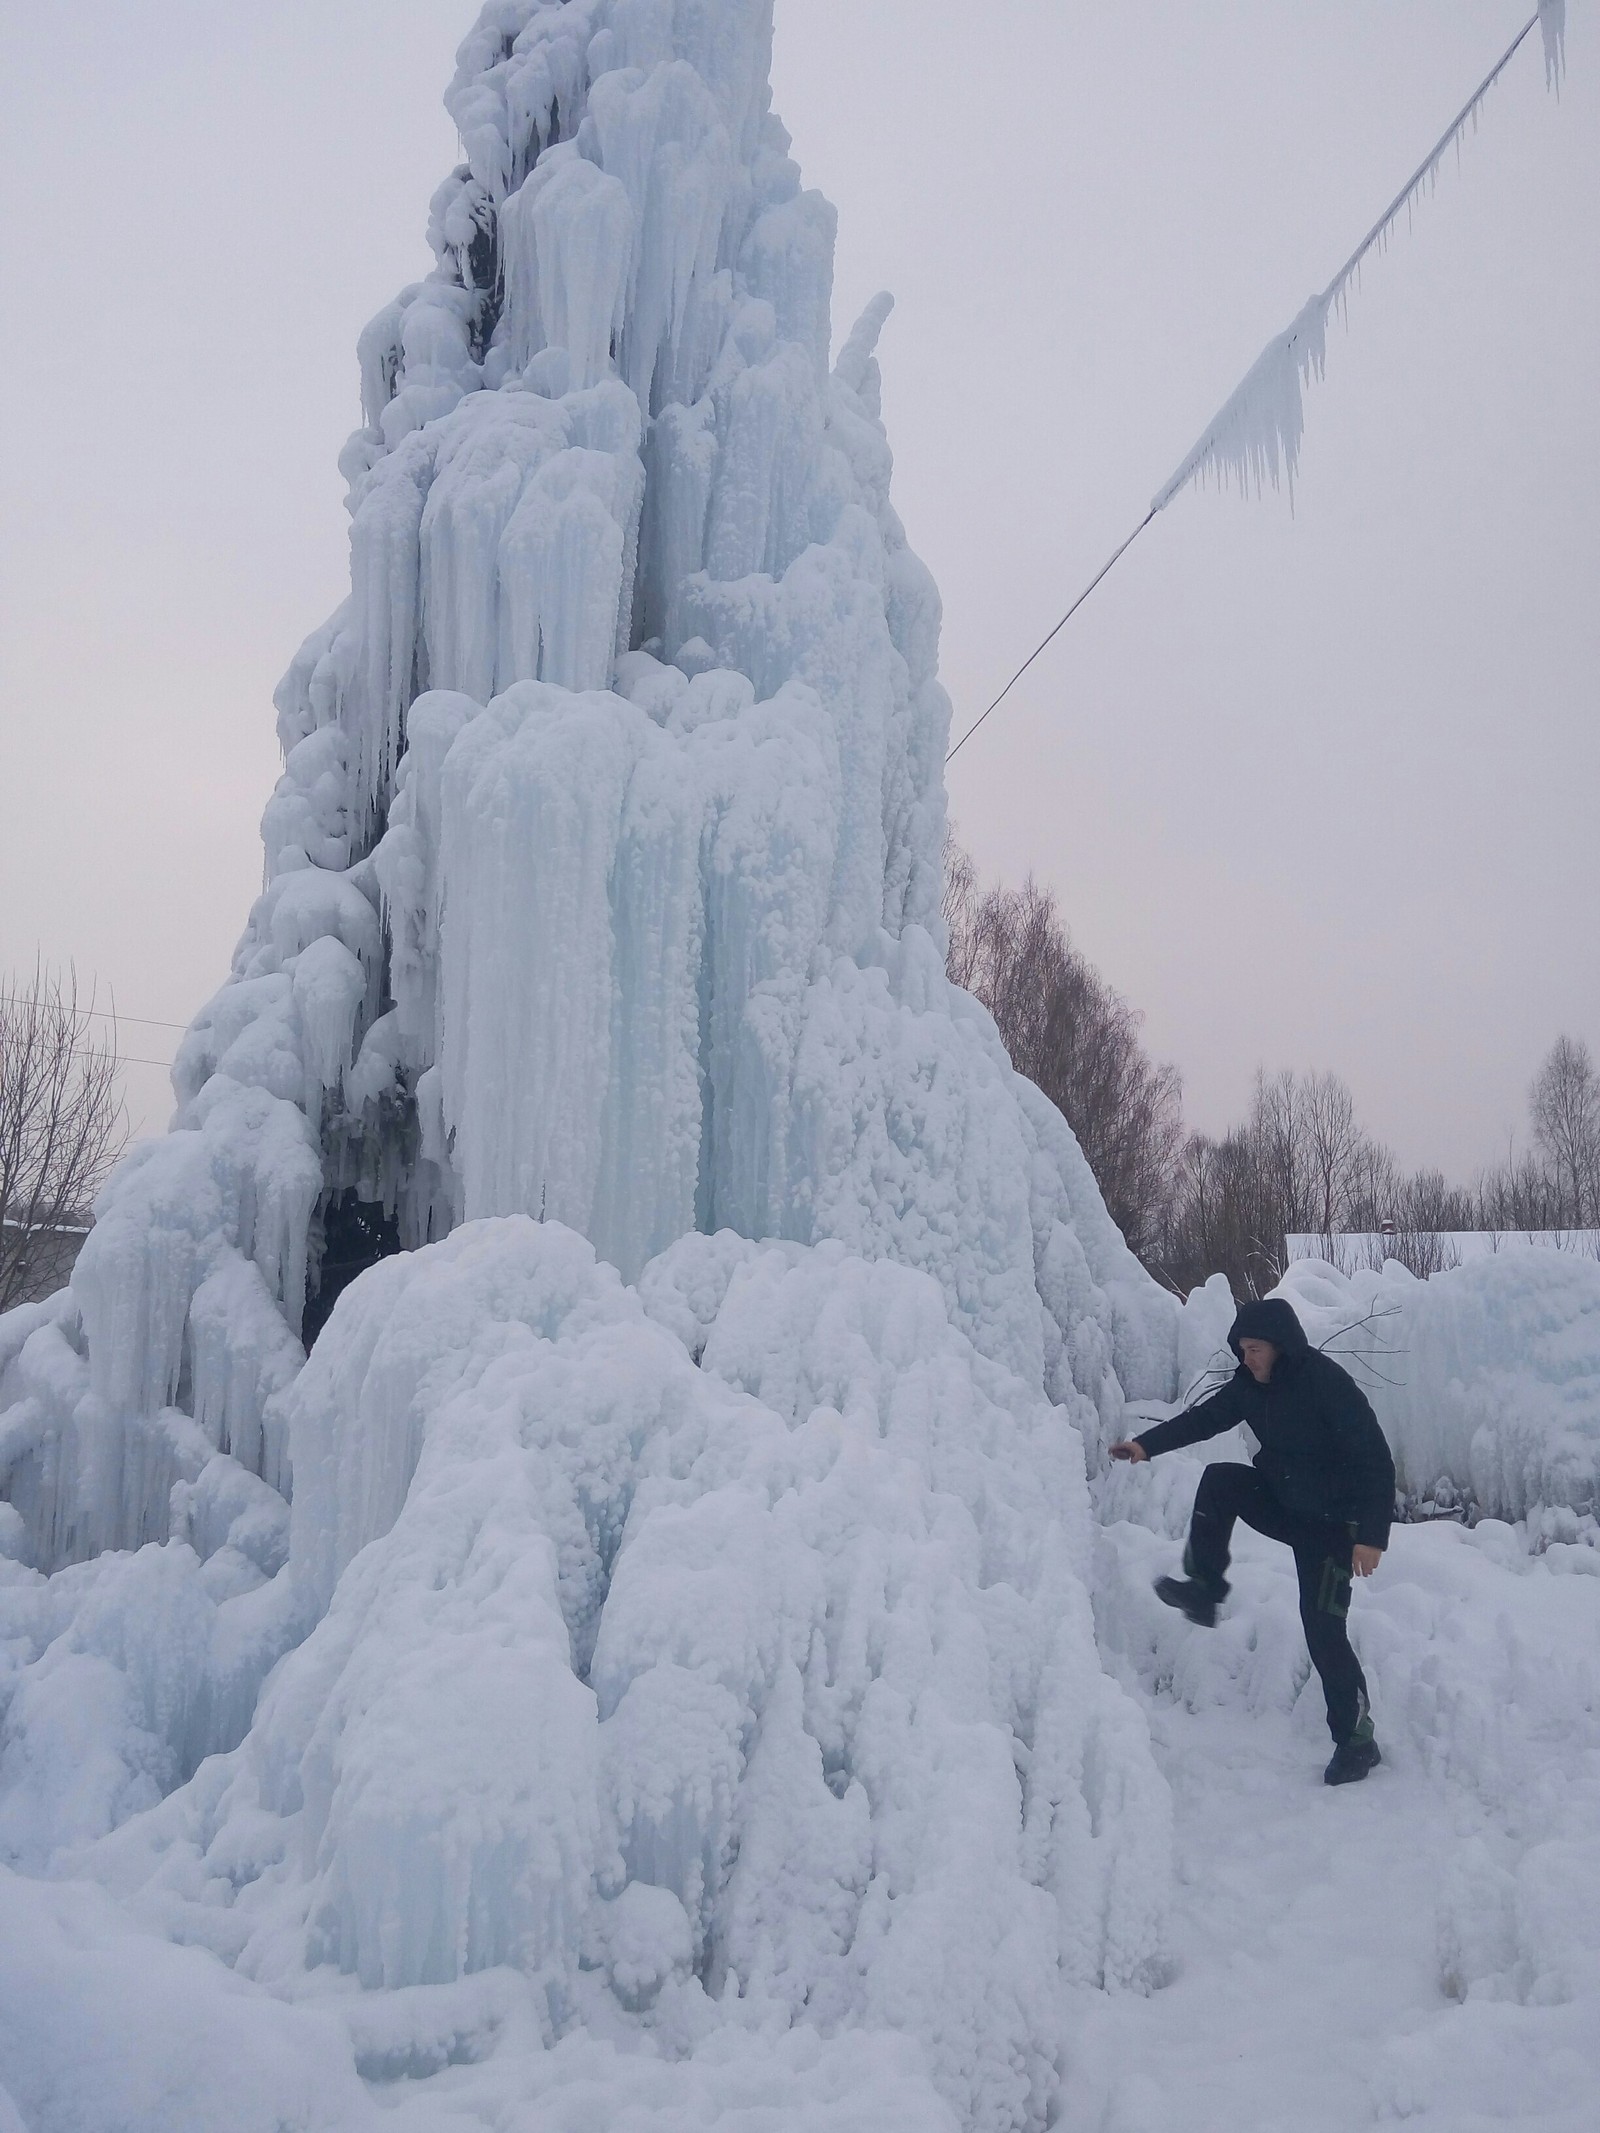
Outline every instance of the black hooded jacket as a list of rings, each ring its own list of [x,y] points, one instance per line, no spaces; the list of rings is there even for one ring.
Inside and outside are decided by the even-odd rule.
[[[1190,1409],[1143,1432],[1137,1441],[1150,1456],[1214,1437],[1240,1423],[1249,1426],[1261,1447],[1252,1461],[1281,1505],[1300,1516],[1353,1527],[1355,1542],[1380,1549],[1387,1546],[1394,1503],[1395,1471],[1391,1453],[1369,1402],[1350,1375],[1335,1361],[1312,1348],[1292,1307],[1280,1298],[1241,1305],[1228,1338],[1236,1357],[1243,1338],[1269,1341],[1278,1351],[1269,1382],[1259,1385],[1241,1362],[1229,1383]]]

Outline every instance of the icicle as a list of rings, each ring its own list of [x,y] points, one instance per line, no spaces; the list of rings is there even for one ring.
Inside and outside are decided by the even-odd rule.
[[[1558,91],[1565,69],[1565,54],[1566,0],[1538,0],[1538,19],[1543,43],[1547,86]]]
[[[529,482],[499,541],[499,569],[503,591],[501,681],[541,679],[575,691],[605,688],[618,648],[619,616],[631,606],[623,587],[628,528],[636,503],[638,459],[572,448],[553,457]]]
[[[312,940],[293,960],[292,989],[303,1041],[303,1050],[310,1073],[306,1109],[312,1111],[311,1089],[330,1090],[337,1086],[352,1063],[357,1027],[367,991],[367,977],[358,958],[336,937],[328,935]]]
[[[1153,501],[1152,511],[1159,511],[1192,480],[1238,483],[1241,493],[1259,493],[1269,481],[1274,488],[1285,478],[1292,497],[1304,424],[1303,389],[1305,382],[1324,373],[1325,331],[1330,300],[1327,294],[1311,298],[1288,329],[1270,343],[1180,467]]]

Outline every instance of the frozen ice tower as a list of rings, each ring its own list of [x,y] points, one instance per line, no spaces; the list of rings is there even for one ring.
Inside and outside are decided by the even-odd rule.
[[[347,445],[352,592],[296,658],[277,697],[285,770],[264,812],[265,882],[227,978],[180,1048],[173,1129],[122,1164],[66,1293],[0,1321],[0,1543],[8,1557],[0,1859],[111,1891],[151,1935],[145,2012],[100,2066],[120,2126],[144,2126],[139,2055],[213,2005],[217,2057],[189,2068],[195,2126],[507,2123],[566,2126],[538,2100],[587,2081],[604,2123],[710,2124],[764,2102],[790,2127],[1043,2128],[1062,2081],[1061,1996],[1084,1985],[1146,1987],[1162,1966],[1167,1802],[1138,1709],[1099,1667],[1089,1603],[1085,1444],[1116,1428],[1125,1396],[1176,1393],[1184,1317],[1126,1252],[1065,1121],[1011,1070],[985,1012],[945,981],[940,903],[948,704],[937,679],[938,597],[892,510],[872,305],[830,362],[833,209],[802,184],[768,91],[772,0],[493,0],[463,45],[448,100],[466,155],[431,203],[433,267],[361,336],[362,426]]]
[[[1062,1120],[1010,1071],[985,1017],[943,980],[940,898],[948,703],[937,680],[938,595],[893,514],[874,348],[890,304],[877,299],[829,369],[832,208],[802,186],[767,88],[772,8],[762,0],[574,0],[490,7],[463,47],[448,101],[469,158],[435,194],[428,229],[437,267],[378,315],[359,345],[365,425],[349,442],[352,595],[296,657],[277,699],[286,770],[263,815],[266,882],[223,988],[196,1019],[177,1060],[174,1131],[127,1162],[107,1197],[67,1306],[86,1406],[64,1355],[39,1399],[40,1438],[10,1485],[44,1564],[165,1535],[170,1486],[203,1438],[276,1487],[286,1480],[279,1394],[353,1268],[486,1216],[519,1214],[577,1229],[626,1280],[690,1232],[842,1246],[928,1273],[972,1345],[1059,1404],[1165,1390],[1175,1368],[1175,1316],[1124,1248]]]

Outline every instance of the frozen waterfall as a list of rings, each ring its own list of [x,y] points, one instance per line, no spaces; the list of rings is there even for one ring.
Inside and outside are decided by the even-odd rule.
[[[632,2105],[705,2126],[758,2095],[792,2124],[915,2128],[1042,2129],[1058,2095],[1062,1995],[1085,1986],[1145,1988],[1162,1972],[1168,1806],[1137,1706],[1101,1671],[1091,1622],[1085,1448],[1117,1428],[1124,1396],[1171,1397],[1194,1336],[1123,1246],[1066,1122],[1011,1070],[986,1013],[945,981],[940,905],[948,703],[937,678],[938,597],[894,515],[875,346],[890,307],[879,298],[830,364],[833,209],[804,188],[770,101],[771,0],[492,0],[462,47],[448,99],[467,157],[431,203],[432,272],[380,312],[359,343],[363,422],[342,457],[351,514],[351,597],[296,656],[277,698],[285,770],[262,815],[266,879],[225,982],[182,1043],[172,1131],[123,1163],[66,1292],[0,1322],[2,1860],[111,1891],[150,1940],[151,2032],[216,1999],[219,2048],[257,2069],[227,2108],[238,2127],[367,2123],[372,2080],[402,2124],[455,2098],[591,2083],[604,2123]],[[106,2111],[140,2127],[134,2042],[107,2054]]]

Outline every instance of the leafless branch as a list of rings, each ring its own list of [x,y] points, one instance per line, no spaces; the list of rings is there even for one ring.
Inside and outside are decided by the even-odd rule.
[[[96,1035],[100,1011],[80,1003],[75,970],[63,977],[39,963],[29,983],[10,982],[0,1003],[0,1312],[50,1291],[71,1259],[66,1241],[88,1224],[88,1211],[125,1141],[125,1116],[118,1085],[118,1052],[114,1018]]]
[[[1013,1065],[1056,1104],[1074,1130],[1113,1217],[1136,1254],[1154,1260],[1166,1222],[1182,1147],[1181,1086],[1176,1069],[1150,1060],[1139,1039],[1141,1019],[1070,941],[1053,897],[1030,879],[1020,890],[980,889],[971,860],[952,838],[946,847],[945,916],[949,934],[947,969],[952,980],[977,996],[992,1014]]]

